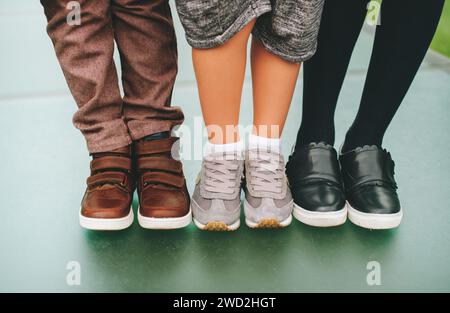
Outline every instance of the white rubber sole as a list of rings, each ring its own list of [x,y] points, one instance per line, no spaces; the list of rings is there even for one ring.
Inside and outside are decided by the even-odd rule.
[[[138,222],[141,227],[145,229],[162,230],[166,230],[183,228],[187,226],[191,223],[192,219],[192,214],[191,209],[185,216],[173,218],[161,218],[145,217],[141,215],[138,208]]]
[[[254,229],[261,228],[282,228],[286,227],[290,225],[292,221],[292,215],[288,215],[290,216],[281,222],[277,220],[272,218],[264,219],[257,223],[249,220],[247,218],[245,219],[246,225],[250,228]]]
[[[202,230],[211,231],[233,231],[237,230],[240,226],[240,220],[238,220],[232,224],[229,225],[223,222],[219,221],[215,221],[204,224],[193,218],[194,223],[196,227]]]
[[[367,229],[380,230],[387,229],[391,229],[395,228],[399,226],[402,220],[403,215],[403,211],[401,209],[398,213],[392,214],[373,214],[361,212],[355,209],[347,202],[348,213],[348,217],[351,222],[356,225]]]
[[[105,231],[116,231],[125,229],[132,225],[134,218],[134,214],[131,206],[130,212],[126,217],[114,219],[112,218],[92,218],[86,217],[81,214],[81,210],[80,208],[79,219],[80,226],[86,229],[92,230]]]
[[[294,204],[293,214],[296,219],[304,224],[316,227],[333,227],[341,225],[345,223],[347,219],[347,213],[348,211],[346,206],[339,211],[329,212],[315,212],[304,209],[299,206]]]

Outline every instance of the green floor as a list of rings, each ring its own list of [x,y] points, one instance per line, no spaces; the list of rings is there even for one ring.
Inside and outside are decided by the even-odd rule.
[[[431,46],[433,50],[435,50],[449,57],[450,57],[450,1],[445,1],[444,7],[440,21],[440,23],[434,38]]]
[[[0,291],[61,291],[65,292],[98,291],[259,291],[275,292],[311,291],[450,291],[450,181],[448,175],[450,168],[448,137],[450,130],[450,61],[433,53],[429,54],[386,136],[385,146],[390,149],[397,163],[396,172],[405,215],[403,224],[398,230],[380,232],[363,230],[349,224],[333,229],[314,229],[295,221],[288,229],[277,231],[252,231],[244,226],[234,233],[204,233],[192,227],[172,232],[145,231],[134,225],[131,229],[118,233],[96,233],[83,230],[78,226],[78,208],[85,186],[89,159],[82,136],[71,126],[71,117],[75,110],[75,105],[69,94],[45,31],[45,23],[38,1],[20,0],[0,3],[0,38],[2,45],[0,63],[0,142],[2,149],[0,167],[0,206],[2,214],[0,221]],[[371,27],[361,34],[339,102],[336,119],[338,145],[355,114],[360,96],[372,41]],[[193,125],[200,113],[188,48],[179,28],[180,72],[173,103],[183,106],[186,114],[186,125]],[[294,141],[301,115],[301,84],[300,80],[285,131],[284,152],[287,156]],[[381,286],[369,286],[366,280],[368,261],[378,261],[381,266]],[[76,287],[66,284],[67,265],[71,260],[81,265],[81,284]],[[250,87],[247,81],[243,99],[242,123],[249,124],[251,115]],[[185,167],[190,190],[200,165],[199,161],[186,161]]]

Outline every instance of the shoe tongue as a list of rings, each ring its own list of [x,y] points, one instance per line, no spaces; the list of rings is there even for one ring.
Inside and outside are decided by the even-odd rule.
[[[235,161],[241,160],[239,158],[240,156],[232,152],[220,153],[222,152],[214,152],[216,153],[209,154],[205,156],[205,160],[207,161],[216,162],[214,161],[221,162],[229,161],[230,165],[232,162],[234,165]]]
[[[113,150],[110,152],[117,153],[129,154],[131,150],[129,145],[125,147],[121,147]]]
[[[280,166],[280,161],[281,155],[277,153],[271,153],[267,151],[261,150],[250,150],[248,155],[249,161],[253,163],[254,169],[256,171],[259,173],[271,175],[276,173]],[[265,151],[262,154],[261,151]]]
[[[145,155],[164,154],[171,155],[171,153],[177,153],[178,151],[180,142],[178,137],[170,137],[166,138],[150,140],[144,140],[142,139],[136,142],[136,146],[135,152],[136,150],[137,155]],[[174,158],[178,156],[175,155]]]
[[[325,180],[341,185],[341,174],[336,150],[330,145],[323,143],[311,143],[295,150],[294,154],[290,156],[287,166],[287,170],[291,173],[290,178],[292,184],[297,183],[301,185],[305,182],[310,181]]]
[[[131,154],[131,146],[124,146],[126,147],[122,147],[112,150],[103,152],[93,153],[92,156],[94,159],[105,156],[114,155],[119,155],[128,156],[128,158]]]
[[[394,177],[394,164],[389,153],[385,150],[373,145],[371,146],[366,146],[356,149],[341,156],[341,163],[344,173],[346,173],[345,177],[351,177],[347,183],[348,186],[362,185],[368,182],[384,182],[389,184],[396,188],[396,183]]]
[[[271,165],[270,169],[276,170],[279,166],[281,158],[281,154],[269,150],[263,149],[260,149],[256,150],[249,150],[248,155],[249,160],[255,162],[255,164],[261,165],[259,164]]]

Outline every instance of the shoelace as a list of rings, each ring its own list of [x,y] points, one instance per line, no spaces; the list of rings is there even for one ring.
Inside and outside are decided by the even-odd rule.
[[[224,157],[216,158],[212,157],[212,158],[205,159],[204,164],[205,174],[204,186],[205,190],[210,192],[217,193],[231,194],[235,191],[236,187],[236,175],[238,175],[238,171],[239,165],[231,160],[228,160]]]
[[[258,150],[260,151],[249,151],[249,161],[248,163],[250,167],[248,173],[251,177],[252,188],[256,191],[263,192],[269,192],[278,194],[282,192],[284,174],[283,171],[283,164],[281,156],[277,153],[273,152]]]

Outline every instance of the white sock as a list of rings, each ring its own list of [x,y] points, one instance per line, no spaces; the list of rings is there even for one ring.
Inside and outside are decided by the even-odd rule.
[[[214,153],[215,154],[236,154],[238,158],[243,156],[244,148],[244,144],[242,140],[240,140],[240,141],[232,143],[222,144],[214,144],[209,142],[209,140],[206,144],[205,149],[205,157]]]
[[[281,149],[281,139],[279,138],[271,138],[263,137],[252,134],[250,134],[248,144],[248,149],[265,150],[272,151],[278,153],[280,153]]]

